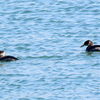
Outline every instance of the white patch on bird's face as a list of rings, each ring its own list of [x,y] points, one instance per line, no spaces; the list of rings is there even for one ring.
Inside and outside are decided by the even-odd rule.
[[[6,56],[6,53],[4,52],[2,53],[0,53],[0,57]]]

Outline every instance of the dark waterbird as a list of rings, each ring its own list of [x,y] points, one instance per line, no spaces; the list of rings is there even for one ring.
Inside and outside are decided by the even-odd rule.
[[[5,52],[4,51],[0,51],[0,61],[14,61],[19,59],[17,58],[16,58],[12,56],[6,56]]]
[[[93,45],[93,42],[89,40],[88,40],[86,41],[85,41],[83,45],[80,47],[87,46],[88,46],[86,49],[87,52],[100,51],[100,45]]]

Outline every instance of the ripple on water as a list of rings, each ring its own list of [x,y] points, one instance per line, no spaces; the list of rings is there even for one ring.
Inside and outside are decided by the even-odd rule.
[[[100,71],[99,62],[99,53],[86,53],[85,50],[87,48],[80,48],[84,41],[89,39],[93,41],[95,44],[99,44],[99,17],[100,19],[99,13],[99,9],[100,5],[98,0],[94,1],[86,1],[88,0],[80,1],[79,0],[73,1],[68,1],[60,0],[52,1],[48,0],[40,1],[41,0],[36,1],[20,0],[13,0],[4,2],[0,1],[0,9],[1,13],[0,18],[1,18],[0,23],[1,30],[0,31],[0,42],[1,50],[3,50],[8,54],[6,55],[11,55],[15,56],[19,58],[19,60],[14,62],[0,62],[0,88],[1,86],[0,98],[3,100],[29,100],[34,98],[36,100],[56,100],[60,99],[64,100],[68,99],[69,100],[75,100],[88,99],[99,100],[100,97],[99,94],[100,87],[99,86],[100,81],[99,80],[100,74],[99,76]]]

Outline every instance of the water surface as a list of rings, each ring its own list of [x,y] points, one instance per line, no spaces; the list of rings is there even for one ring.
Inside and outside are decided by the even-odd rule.
[[[86,39],[92,40],[96,44],[100,44],[100,4],[100,0],[92,0],[90,1],[86,0],[82,1],[76,0],[69,1],[63,0],[41,0],[1,0],[0,3],[0,42],[1,50],[3,50],[9,55],[15,56],[20,59],[18,61],[10,62],[0,62],[0,100],[99,100],[100,96],[100,52],[90,53],[85,53],[85,47],[81,48],[80,47]]]

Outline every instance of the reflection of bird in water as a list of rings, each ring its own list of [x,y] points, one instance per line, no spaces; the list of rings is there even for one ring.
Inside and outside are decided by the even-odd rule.
[[[7,64],[1,63],[0,66],[1,67],[5,66]]]
[[[12,56],[6,56],[5,52],[4,51],[0,51],[0,61],[14,61],[19,59],[17,58],[16,58]]]

